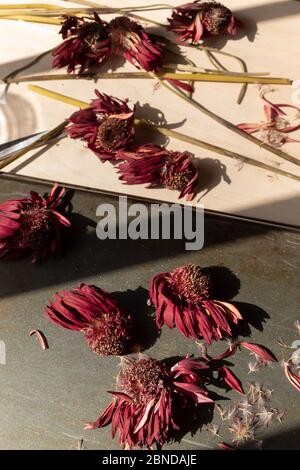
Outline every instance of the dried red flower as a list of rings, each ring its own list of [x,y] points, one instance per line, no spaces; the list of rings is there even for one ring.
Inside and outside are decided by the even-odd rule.
[[[125,16],[119,16],[110,21],[108,28],[112,44],[112,49],[115,54],[124,56],[124,58],[138,68],[141,68],[147,71],[155,71],[160,68],[163,57],[163,46],[154,36],[147,33],[141,25]]]
[[[184,197],[188,200],[194,199],[195,191],[198,181],[198,172],[189,153],[171,151],[153,144],[147,144],[139,147],[133,152],[119,152],[118,155],[125,162],[118,164],[118,169],[121,174],[120,179],[127,184],[147,184],[149,188],[164,186],[169,189],[180,191],[179,198]]]
[[[93,67],[100,64],[108,58],[111,54],[111,40],[108,31],[108,26],[106,22],[101,20],[96,12],[93,18],[84,18],[64,15],[60,33],[65,41],[52,52],[54,58],[52,66],[55,68],[61,68],[67,66],[68,73],[73,73],[79,66],[79,74]]]
[[[266,120],[259,123],[242,123],[237,125],[238,128],[249,134],[260,133],[260,137],[264,143],[266,142],[275,147],[279,147],[287,143],[294,143],[299,141],[291,138],[287,135],[300,129],[300,108],[287,104],[275,104],[268,100],[265,96],[268,91],[263,89],[261,92],[261,97],[265,104],[263,108]],[[295,124],[292,125],[284,109],[291,109],[296,111]]]
[[[123,101],[95,90],[96,99],[92,100],[89,106],[72,114],[69,120],[71,124],[66,128],[66,132],[71,138],[83,140],[87,142],[88,148],[92,150],[98,157],[102,161],[114,159],[117,151],[124,150],[128,144],[132,142],[134,135],[134,115],[135,109],[130,109],[127,103],[128,99]]]
[[[91,285],[81,284],[80,286],[68,291],[63,291],[55,294],[55,301],[45,308],[45,314],[47,318],[57,325],[68,329],[82,332],[91,350],[100,355],[120,355],[128,351],[130,339],[131,340],[132,318],[109,293],[101,289]]]
[[[82,18],[74,16],[64,16],[62,27],[60,31],[64,40],[52,53],[55,58],[53,62],[53,67],[57,68],[68,67],[68,73],[74,72],[78,66],[80,66],[79,73],[87,71],[92,67],[100,64],[107,59],[113,54],[122,56],[136,67],[141,68],[147,71],[156,71],[161,65],[163,57],[163,44],[158,41],[154,36],[147,33],[141,25],[124,16],[116,17],[108,23],[102,20],[96,12],[93,18]]]
[[[137,359],[123,359],[121,363],[121,371],[117,379],[117,392],[108,392],[115,396],[113,400],[101,414],[97,421],[87,424],[85,429],[93,429],[111,425],[112,438],[119,432],[119,441],[122,447],[128,449],[147,446],[149,448],[156,444],[161,446],[170,438],[172,431],[179,429],[178,425],[174,420],[174,415],[184,411],[186,403],[192,401],[200,404],[213,402],[208,396],[208,391],[204,384],[206,377],[207,365],[199,360],[186,357],[170,368],[163,362],[142,355]]]
[[[230,10],[220,3],[212,1],[210,2],[203,2],[200,0],[196,0],[196,1],[175,7],[172,12],[172,17],[168,19],[169,23],[168,29],[178,35],[181,42],[190,42],[197,45],[203,36],[214,35],[221,35],[226,33],[226,32],[232,35],[236,34],[238,22],[237,21]]]
[[[18,258],[26,254],[31,251],[34,252],[33,262],[45,259],[50,254],[56,254],[60,251],[63,226],[70,227],[70,222],[64,214],[66,207],[70,201],[72,192],[66,193],[64,189],[55,184],[50,193],[43,196],[31,190],[29,197],[8,200],[0,204],[0,258]]]
[[[231,326],[243,318],[235,306],[229,303],[215,300],[211,300],[211,279],[200,267],[193,264],[187,264],[187,265],[177,268],[170,272],[165,272],[157,275],[153,278],[150,289],[150,299],[156,310],[156,323],[160,329],[165,323],[169,328],[177,327],[185,337],[204,338],[209,345],[213,339],[219,340],[226,336],[232,336]]]

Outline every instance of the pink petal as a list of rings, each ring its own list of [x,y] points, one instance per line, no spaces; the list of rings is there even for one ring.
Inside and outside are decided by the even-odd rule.
[[[243,342],[239,342],[239,345],[255,353],[256,354],[265,361],[268,362],[277,362],[277,358],[275,357],[273,353],[263,346],[258,344],[246,342],[242,341]]]

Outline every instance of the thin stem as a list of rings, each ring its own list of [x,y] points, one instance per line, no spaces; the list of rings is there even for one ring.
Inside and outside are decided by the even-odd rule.
[[[227,75],[223,74],[203,73],[176,73],[163,72],[155,74],[161,79],[175,79],[183,81],[208,82],[231,83],[271,84],[290,84],[290,79],[280,78],[249,76],[244,76],[228,73]],[[75,74],[61,74],[39,75],[28,76],[10,79],[6,80],[6,83],[14,83],[43,81],[85,79],[91,80],[104,79],[152,79],[147,72],[106,72],[104,73],[83,73],[79,75]]]
[[[161,85],[183,100],[188,103],[196,109],[200,111],[204,114],[233,132],[251,142],[266,150],[267,150],[285,160],[296,165],[300,166],[300,160],[290,155],[285,152],[262,141],[251,134],[249,134],[240,129],[229,121],[216,114],[195,100],[188,97],[183,93],[174,88],[173,88],[164,81],[162,81],[154,72],[148,72],[152,77],[157,79]]]
[[[176,139],[205,149],[231,158],[236,160],[280,175],[300,182],[300,177],[275,167],[239,154],[223,148],[200,140],[175,131],[174,131],[162,126],[157,126],[146,121],[138,119],[135,119],[135,125],[145,128]],[[29,85],[28,88],[32,91],[57,100],[83,109],[89,105],[87,102],[81,101],[40,87]],[[37,148],[37,147],[45,144],[45,138],[50,135],[48,134],[42,138],[41,137],[42,143],[35,142],[33,148]],[[67,120],[51,132],[59,130],[58,135],[67,124]],[[9,161],[5,160],[0,168],[2,168],[12,161],[16,160],[20,155],[15,158],[15,153],[10,159],[14,156],[14,160]],[[23,156],[27,151],[33,149],[28,147],[21,151]]]
[[[52,48],[48,50],[39,55],[25,65],[11,72],[3,78],[3,81],[7,84],[6,86],[5,93],[6,93],[9,86],[11,80],[19,73],[35,65],[47,55],[51,53],[54,49]]]
[[[196,146],[201,147],[205,149],[231,158],[244,163],[269,171],[277,173],[281,175],[295,180],[300,182],[300,177],[280,169],[264,163],[239,154],[235,152],[226,149],[186,135],[160,126],[156,126],[152,124],[142,120],[135,119],[135,125],[151,130],[156,131],[161,134]]]
[[[20,15],[2,16],[0,14],[0,19],[13,20],[17,20],[34,23],[51,24],[55,25],[59,25],[61,24],[61,20],[57,18],[53,18],[45,16],[24,15]]]

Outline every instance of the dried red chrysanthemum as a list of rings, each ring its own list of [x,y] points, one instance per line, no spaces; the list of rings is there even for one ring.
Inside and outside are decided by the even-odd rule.
[[[194,44],[197,44],[203,36],[212,35],[220,35],[226,33],[226,32],[232,35],[236,34],[237,28],[237,21],[230,10],[220,3],[212,1],[213,2],[204,2],[197,0],[196,1],[175,7],[172,12],[172,17],[168,19],[169,23],[168,29],[178,35],[181,42],[190,42]]]
[[[135,109],[131,110],[127,104],[128,99],[123,101],[95,90],[97,98],[91,101],[90,105],[86,108],[73,113],[69,119],[71,124],[66,128],[66,133],[72,138],[86,141],[89,148],[103,161],[114,158],[117,151],[124,150],[128,144],[132,142],[134,135],[134,115]]]
[[[66,207],[70,201],[72,192],[65,193],[64,189],[55,184],[50,194],[42,195],[31,190],[30,197],[9,200],[0,204],[0,257],[17,258],[31,251],[34,252],[33,262],[46,258],[50,253],[55,254],[59,252],[61,245],[62,227],[70,227],[70,221],[63,215]]]
[[[287,143],[294,143],[299,141],[291,138],[287,135],[300,129],[300,109],[295,106],[287,104],[275,104],[269,101],[265,96],[268,90],[261,90],[261,97],[264,102],[264,112],[266,119],[265,121],[258,123],[242,123],[237,125],[238,128],[250,134],[253,134],[259,132],[261,140],[275,147],[279,147]],[[284,110],[285,109],[291,109],[297,112],[293,118],[289,118]]]
[[[153,278],[150,289],[150,300],[156,309],[156,323],[160,329],[165,323],[169,328],[177,327],[185,337],[204,338],[209,345],[213,339],[219,340],[226,336],[232,336],[232,325],[237,324],[239,320],[242,320],[242,316],[235,306],[229,303],[211,299],[212,286],[210,277],[202,271],[200,267],[193,264],[187,264],[187,265],[177,268],[170,272],[165,272],[157,275]]]
[[[153,144],[147,144],[139,147],[133,152],[121,152],[117,155],[125,161],[118,165],[118,169],[121,174],[120,179],[128,184],[148,184],[147,187],[151,188],[164,186],[169,189],[180,191],[180,198],[185,196],[187,200],[193,199],[198,181],[198,172],[192,160],[191,155],[186,152],[179,152],[171,151]]]
[[[120,355],[128,352],[132,328],[132,318],[113,297],[112,295],[101,289],[91,285],[82,284],[78,287],[67,291],[63,291],[55,294],[55,301],[45,308],[45,313],[48,319],[57,325],[68,329],[82,332],[91,350],[100,355]]]
[[[148,34],[141,25],[125,16],[119,16],[110,21],[108,28],[112,44],[112,49],[115,54],[124,56],[124,58],[138,68],[141,68],[147,71],[155,71],[160,68],[163,57],[163,45],[153,36]]]
[[[211,403],[212,401],[208,396],[208,391],[205,386],[209,366],[200,360],[186,357],[170,368],[163,362],[142,355],[137,359],[123,359],[121,363],[121,371],[117,379],[116,392],[108,392],[115,396],[113,400],[101,414],[97,421],[87,424],[85,429],[93,429],[111,425],[112,438],[119,432],[119,441],[123,448],[127,449],[146,446],[150,448],[155,444],[162,446],[170,437],[173,431],[179,429],[179,425],[174,420],[174,416],[184,412],[185,406],[188,402],[193,401],[200,404]]]
[[[89,70],[91,67],[99,65],[111,55],[111,40],[108,31],[108,26],[106,22],[101,20],[96,12],[93,18],[84,18],[73,16],[64,16],[64,18],[60,32],[64,40],[52,53],[55,58],[52,64],[54,68],[61,68],[66,66],[68,73],[73,73],[79,66],[79,73]]]
[[[74,16],[65,16],[60,32],[64,40],[52,53],[55,58],[53,62],[53,67],[58,68],[68,66],[68,73],[74,72],[77,66],[80,66],[79,73],[87,71],[92,67],[100,64],[113,54],[122,56],[136,67],[141,68],[147,71],[156,71],[161,65],[163,54],[163,44],[158,41],[154,36],[147,33],[141,25],[124,16],[116,17],[108,23],[102,20],[96,12],[93,18],[82,18]]]

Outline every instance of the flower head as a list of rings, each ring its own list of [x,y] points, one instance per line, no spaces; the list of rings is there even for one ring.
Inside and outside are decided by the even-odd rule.
[[[243,318],[235,306],[226,302],[211,300],[212,285],[210,277],[198,266],[193,264],[187,264],[187,265],[177,268],[170,272],[166,272],[156,275],[152,280],[150,291],[150,299],[156,310],[156,320],[158,327],[162,327],[164,323],[170,328],[177,327],[184,336],[198,339],[203,337],[209,345],[213,339],[219,340],[226,336],[232,336],[232,325],[237,323]]]
[[[112,44],[112,49],[115,54],[124,56],[124,58],[138,68],[141,68],[147,71],[156,71],[161,65],[163,57],[163,45],[152,36],[147,33],[141,25],[125,16],[121,16],[113,19],[109,24],[108,29]]]
[[[203,2],[200,0],[196,0],[196,1],[175,7],[172,13],[172,17],[168,19],[170,24],[168,29],[178,35],[181,42],[190,42],[197,45],[203,36],[212,35],[220,35],[225,33],[236,34],[237,28],[237,21],[234,17],[229,9],[220,3],[212,1],[208,2]]]
[[[46,258],[50,253],[55,254],[59,252],[61,245],[62,231],[63,227],[70,227],[70,221],[63,215],[68,204],[71,198],[71,192],[65,193],[64,189],[55,184],[50,193],[43,196],[31,190],[30,196],[24,198],[8,200],[0,204],[0,257],[17,258],[31,251],[34,253],[33,262]]]
[[[238,128],[250,134],[260,133],[261,140],[275,147],[279,147],[287,143],[299,142],[298,141],[287,136],[291,133],[300,129],[300,109],[295,106],[287,104],[275,104],[268,100],[265,95],[270,90],[262,89],[260,94],[262,99],[264,102],[264,107],[265,121],[258,123],[242,123],[237,125]],[[287,109],[296,111],[294,118],[289,118],[286,112]]]
[[[92,100],[89,106],[72,114],[69,120],[71,124],[66,129],[66,133],[72,138],[86,141],[89,148],[103,161],[114,158],[117,151],[124,150],[128,144],[132,142],[134,135],[134,107],[132,111],[127,104],[127,100],[123,101],[99,92],[95,89],[96,99]]]
[[[100,355],[120,355],[128,351],[128,348],[131,337],[132,321],[131,317],[108,292],[91,285],[81,284],[80,286],[69,291],[65,291],[55,294],[55,302],[51,301],[49,306],[45,307],[45,314],[49,320],[61,327],[82,332],[91,350]]]
[[[93,67],[100,64],[108,58],[111,54],[111,40],[108,33],[108,27],[106,22],[102,21],[95,12],[93,18],[82,18],[74,16],[64,16],[62,26],[60,32],[64,40],[52,53],[54,57],[53,64],[53,68],[61,68],[67,66],[68,73],[73,73],[79,66],[79,74]]]
[[[113,439],[119,432],[119,441],[123,448],[150,447],[155,444],[162,445],[170,438],[172,431],[179,429],[178,425],[174,420],[174,415],[183,410],[188,401],[199,403],[212,403],[211,399],[207,397],[208,392],[204,384],[206,372],[208,366],[199,360],[186,357],[170,368],[164,363],[143,355],[135,359],[123,359],[121,363],[121,370],[117,379],[116,392],[108,392],[115,396],[113,400],[101,414],[98,420],[93,423],[88,423],[85,429],[93,429],[103,427],[111,423],[111,431]]]
[[[53,62],[53,68],[61,68],[67,66],[68,73],[74,73],[79,66],[79,73],[87,71],[92,67],[99,65],[112,55],[120,55],[138,68],[141,68],[147,71],[156,71],[161,65],[163,57],[163,44],[158,41],[154,36],[147,33],[141,25],[125,16],[116,17],[108,23],[102,20],[96,12],[92,18],[84,18],[73,16],[64,16],[64,18],[60,32],[64,40],[52,53],[55,58]]]
[[[120,179],[128,184],[143,184],[148,183],[149,188],[164,186],[172,190],[180,191],[180,198],[186,196],[187,200],[193,199],[198,181],[198,173],[190,155],[186,152],[177,152],[171,151],[153,144],[147,144],[139,147],[133,152],[119,152],[119,156],[125,161],[118,165],[119,174],[121,173]]]

